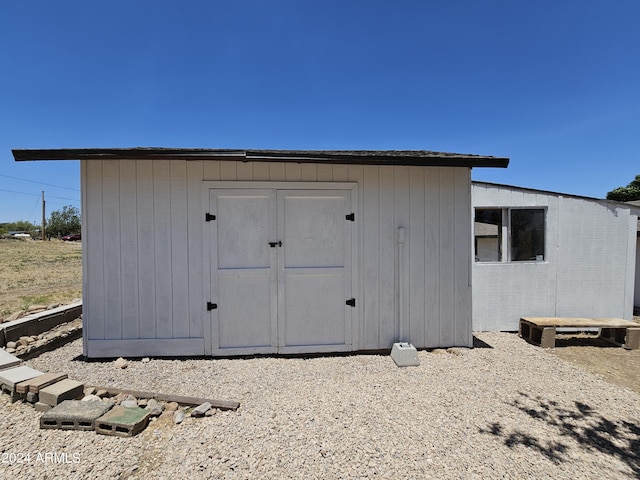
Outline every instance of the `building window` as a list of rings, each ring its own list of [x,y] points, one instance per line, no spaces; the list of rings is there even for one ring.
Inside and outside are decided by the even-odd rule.
[[[545,261],[545,209],[539,208],[476,208],[474,223],[474,246],[476,262],[500,262]]]

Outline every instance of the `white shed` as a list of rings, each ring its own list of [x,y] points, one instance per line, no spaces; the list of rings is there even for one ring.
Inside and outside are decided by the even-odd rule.
[[[470,171],[472,167],[507,167],[507,158],[418,151],[285,151],[135,148],[125,149],[13,150],[15,160],[81,160],[83,240],[84,353],[87,357],[205,355],[221,356],[263,353],[296,353],[354,351],[389,349],[395,341],[409,341],[418,348],[472,346],[471,311],[471,214]]]
[[[472,201],[474,209],[473,331],[517,331],[519,317],[565,317],[616,318],[631,319],[633,314],[636,267],[637,210],[624,203],[483,182],[472,182]]]

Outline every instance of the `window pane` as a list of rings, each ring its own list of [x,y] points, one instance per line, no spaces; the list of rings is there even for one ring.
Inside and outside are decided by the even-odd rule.
[[[502,209],[475,209],[474,235],[475,257],[475,261],[480,262],[497,262],[502,260],[501,244],[502,244]]]
[[[511,211],[511,252],[510,256],[512,261],[543,261],[545,248],[544,241],[544,234],[545,222],[544,209],[515,209]]]

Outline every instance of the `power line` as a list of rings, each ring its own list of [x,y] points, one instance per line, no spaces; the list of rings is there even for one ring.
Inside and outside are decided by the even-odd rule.
[[[4,192],[17,194],[33,196],[39,197],[42,195],[40,194],[34,194],[30,193],[13,191],[9,190],[0,189],[0,192]],[[51,196],[46,196],[49,198],[53,198],[63,200],[67,200],[77,202],[81,201],[79,199],[75,199],[63,197]]]
[[[25,179],[17,177],[1,174],[0,175],[0,176],[13,179],[18,180],[34,183],[48,186],[75,191],[80,191],[79,189],[75,189],[73,188],[55,185],[47,183],[40,182],[28,179]]]

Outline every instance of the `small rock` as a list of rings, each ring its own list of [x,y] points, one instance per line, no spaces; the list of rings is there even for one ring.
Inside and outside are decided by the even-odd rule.
[[[86,387],[83,392],[85,396],[88,395],[95,394],[96,390],[94,387]]]
[[[138,399],[138,406],[142,408],[145,408],[147,405],[149,400],[145,398],[140,398],[142,399]]]
[[[132,395],[128,395],[125,399],[121,401],[120,405],[124,407],[131,408],[137,407],[138,405],[137,399]]]
[[[38,395],[37,393],[31,392],[27,392],[26,397],[27,402],[30,403],[34,404],[39,401]]]
[[[100,389],[95,392],[95,395],[101,398],[108,396],[108,391],[104,389]]]
[[[447,352],[454,355],[462,355],[463,353],[463,351],[461,349],[453,347],[447,349]]]
[[[144,363],[148,363],[150,362],[150,358],[148,357],[146,357],[141,360],[143,364]]]
[[[146,407],[148,411],[149,410],[151,418],[152,417],[156,417],[160,416],[163,412],[163,404],[154,399],[149,399],[149,400]]]
[[[22,316],[23,312],[22,311],[18,311],[5,318],[4,321],[5,322],[13,321],[18,319]]]
[[[85,402],[92,401],[101,401],[101,398],[96,395],[92,394],[88,394],[84,396],[81,401]]]
[[[11,348],[15,349],[17,347],[17,343],[14,341],[9,341],[11,342],[7,342],[6,345],[7,348]]]
[[[122,393],[118,393],[120,394],[115,395],[113,399],[115,402],[119,404],[128,397],[128,394]]]
[[[115,361],[114,366],[117,368],[124,369],[128,367],[128,361],[121,357]]]
[[[29,337],[20,337],[20,338],[17,343],[18,346],[27,346],[29,343]]]
[[[35,304],[37,305],[32,305],[27,308],[27,312],[33,313],[31,312],[46,310],[47,306],[45,305],[41,305]]]
[[[218,410],[214,408],[210,408],[205,414],[206,417],[210,417],[216,415],[217,411]]]
[[[179,407],[179,404],[176,402],[170,402],[165,405],[165,410],[168,411],[177,411]]]
[[[203,417],[206,413],[206,412],[210,410],[212,406],[210,402],[205,402],[197,407],[191,412],[191,416],[196,418]]]
[[[12,354],[16,352],[16,349],[15,348],[11,348],[7,347],[5,350],[7,353]]]
[[[446,350],[441,348],[433,349],[431,353],[436,354],[446,354],[447,352]]]
[[[174,414],[174,420],[175,424],[181,424],[184,419],[184,412],[181,410],[176,410]]]

